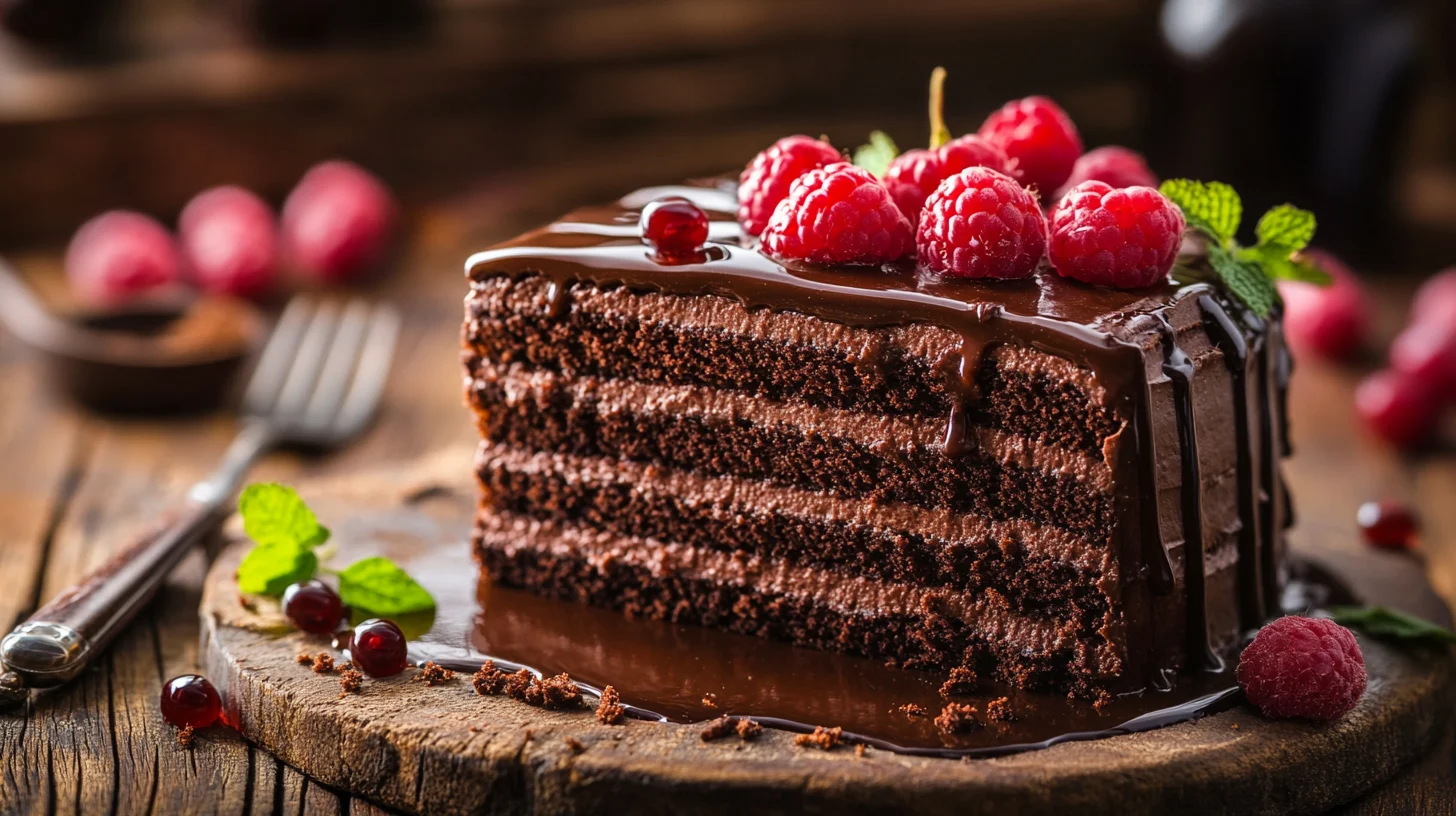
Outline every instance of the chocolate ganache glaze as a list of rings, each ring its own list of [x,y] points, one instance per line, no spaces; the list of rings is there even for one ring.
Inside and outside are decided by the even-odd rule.
[[[961,340],[940,362],[952,406],[943,436],[945,456],[963,456],[977,445],[965,413],[977,396],[976,372],[983,354],[1002,343],[1013,343],[1058,356],[1092,372],[1114,414],[1131,433],[1116,446],[1111,464],[1116,485],[1141,485],[1141,490],[1119,489],[1115,498],[1121,603],[1128,625],[1153,626],[1182,573],[1186,592],[1186,669],[1219,670],[1238,639],[1227,633],[1255,628],[1279,607],[1282,578],[1282,535],[1290,516],[1278,459],[1289,452],[1284,400],[1290,366],[1277,321],[1258,319],[1197,273],[1197,260],[1182,267],[1195,273],[1145,289],[1119,290],[1068,281],[1045,268],[1030,280],[989,282],[940,279],[917,272],[913,261],[879,267],[816,267],[783,262],[765,256],[739,229],[731,181],[645,188],[609,206],[578,210],[552,225],[471,257],[466,267],[475,284],[496,276],[540,276],[549,281],[547,311],[558,316],[569,306],[573,284],[692,296],[713,295],[734,299],[751,309],[795,312],[857,328],[928,324],[953,331]],[[1182,347],[1170,314],[1195,307],[1209,341],[1223,354],[1233,393],[1238,518],[1236,588],[1237,620],[1210,636],[1210,592],[1204,568],[1213,531],[1205,518],[1193,361]],[[1151,376],[1145,344],[1149,336],[1161,342],[1161,373],[1170,382],[1180,466],[1181,563],[1176,563],[1157,500],[1159,440],[1154,433]],[[680,196],[696,202],[710,217],[710,242],[696,258],[657,259],[639,237],[640,207],[666,196]],[[1123,689],[1172,685],[1165,658],[1149,645],[1143,654],[1127,654],[1124,671],[1134,682]],[[855,361],[856,369],[873,370],[882,363],[872,346]]]

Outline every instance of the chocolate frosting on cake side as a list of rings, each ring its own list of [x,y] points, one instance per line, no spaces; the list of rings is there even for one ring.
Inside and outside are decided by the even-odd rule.
[[[1164,671],[1178,666],[1214,668],[1237,644],[1239,634],[1277,611],[1282,578],[1283,532],[1290,518],[1278,460],[1288,452],[1284,402],[1290,364],[1277,317],[1266,322],[1246,312],[1208,282],[1173,282],[1133,292],[1086,286],[1044,270],[1029,281],[940,281],[917,274],[912,262],[875,269],[788,266],[759,253],[737,227],[731,184],[709,182],[695,185],[647,188],[606,207],[588,208],[468,260],[467,269],[478,292],[500,278],[545,280],[544,309],[554,317],[569,309],[576,286],[586,307],[626,290],[653,302],[677,321],[736,322],[743,333],[765,333],[765,314],[782,317],[771,328],[822,348],[858,348],[857,364],[871,371],[890,365],[855,330],[895,328],[935,358],[947,409],[937,433],[943,455],[959,458],[989,445],[998,457],[1049,455],[1022,440],[997,437],[971,425],[966,410],[981,397],[977,375],[983,355],[994,355],[1007,370],[1022,368],[1073,381],[1113,416],[1122,429],[1104,439],[1099,452],[1115,486],[1116,598],[1130,642],[1145,648],[1123,656],[1123,689],[1165,682]],[[669,194],[691,198],[712,218],[709,244],[700,256],[685,263],[663,263],[638,239],[638,209]],[[471,343],[471,317],[468,311],[465,342],[470,378],[481,376],[485,365]],[[1233,501],[1222,501],[1216,485],[1233,475]],[[911,424],[900,435],[925,443],[926,432]],[[813,415],[830,424],[836,411],[819,410]],[[1085,456],[1066,463],[1088,474]],[[638,389],[661,397],[662,385]]]

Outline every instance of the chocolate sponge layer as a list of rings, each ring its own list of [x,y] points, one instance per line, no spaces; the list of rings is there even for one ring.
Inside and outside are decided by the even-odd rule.
[[[864,412],[945,418],[953,401],[947,389],[957,338],[942,338],[943,347],[928,341],[917,346],[895,343],[897,331],[884,329],[824,332],[824,337],[789,337],[743,331],[733,320],[698,317],[697,321],[673,323],[661,319],[663,295],[636,295],[579,284],[571,286],[569,310],[553,318],[541,304],[547,283],[536,277],[518,280],[502,277],[478,282],[467,300],[465,342],[472,353],[499,363],[518,361],[546,370],[670,385],[693,385],[740,391],[780,402],[793,401]],[[1095,450],[1120,427],[1114,416],[1077,384],[1057,377],[1063,367],[1023,352],[1019,358],[992,350],[975,372],[980,398],[969,406],[969,421],[1047,443]]]

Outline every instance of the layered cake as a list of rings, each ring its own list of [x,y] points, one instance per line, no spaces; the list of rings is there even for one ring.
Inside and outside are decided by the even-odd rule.
[[[928,214],[916,234],[919,251],[878,264],[808,262],[774,252],[773,222],[760,240],[748,231],[734,180],[639,190],[608,206],[585,209],[471,258],[463,340],[466,390],[482,439],[475,465],[482,491],[473,547],[482,570],[496,582],[561,599],[617,609],[633,617],[696,624],[943,673],[962,667],[1022,687],[1101,695],[1167,684],[1181,671],[1217,667],[1277,607],[1288,500],[1280,479],[1287,361],[1276,311],[1262,319],[1214,282],[1169,278],[1133,288],[1091,285],[1057,273],[1039,253],[1029,274],[1010,280],[939,273],[927,266]],[[664,200],[707,216],[706,240],[674,255],[643,243],[642,209]]]

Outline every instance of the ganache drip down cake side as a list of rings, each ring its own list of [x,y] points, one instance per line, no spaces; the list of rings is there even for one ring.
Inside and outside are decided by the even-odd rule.
[[[703,625],[940,672],[963,666],[1017,686],[1092,695],[1166,685],[1181,671],[1217,666],[1236,651],[1242,634],[1277,612],[1282,579],[1283,532],[1291,517],[1278,463],[1287,450],[1283,400],[1289,365],[1276,313],[1262,320],[1210,282],[1166,282],[1127,291],[1062,279],[1045,265],[1026,280],[974,281],[927,276],[911,259],[878,267],[818,266],[770,258],[738,225],[731,181],[639,190],[610,206],[585,209],[469,259],[463,347],[466,393],[482,438],[475,464],[482,491],[473,544],[481,569],[495,582],[645,618]],[[638,222],[643,206],[672,195],[689,199],[710,216],[709,240],[692,258],[663,259],[642,243]]]

